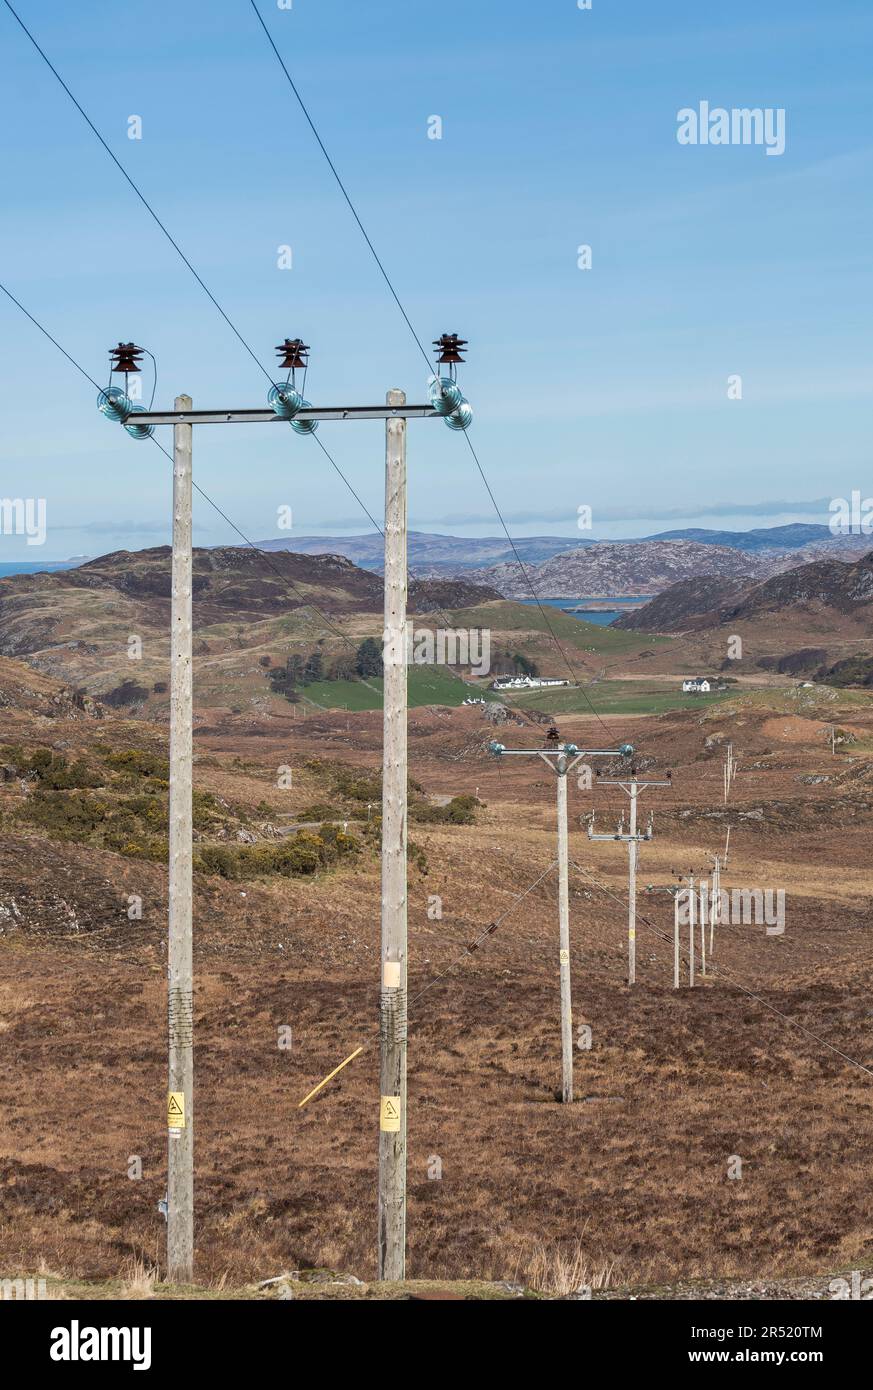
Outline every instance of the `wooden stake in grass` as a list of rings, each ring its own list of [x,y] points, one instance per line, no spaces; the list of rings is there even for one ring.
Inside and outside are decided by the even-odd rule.
[[[298,1104],[298,1108],[303,1108],[312,1099],[342,1070],[364,1050],[364,1045],[360,1045],[345,1059],[322,1079]]]

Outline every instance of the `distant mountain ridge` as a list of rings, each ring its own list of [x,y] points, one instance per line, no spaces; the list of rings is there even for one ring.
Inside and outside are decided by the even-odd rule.
[[[831,554],[857,555],[863,552],[865,538],[834,536],[826,524],[794,523],[744,531],[711,530],[703,528],[686,528],[618,541],[578,536],[528,536],[515,538],[512,545],[503,537],[462,537],[410,530],[408,544],[410,568],[420,577],[446,578],[501,565],[516,565],[519,558],[525,566],[539,565],[557,556],[596,547],[620,545],[644,547],[665,542],[690,542],[696,545],[728,549],[772,562],[790,564]],[[344,537],[328,536],[278,537],[259,542],[259,548],[268,552],[283,551],[301,554],[341,554],[366,571],[382,572],[384,539],[377,532]]]
[[[766,528],[753,528],[747,531],[712,530],[700,528],[688,528],[663,532],[646,539],[652,540],[689,540],[743,550],[749,552],[784,550],[796,550],[811,543],[828,541],[834,539],[829,526],[815,523],[792,523],[784,525]]]
[[[539,564],[527,567],[525,576],[515,562],[468,571],[467,579],[497,589],[507,598],[531,598],[531,587],[539,598],[614,597],[656,593],[686,579],[697,579],[704,575],[750,580],[763,571],[762,562],[753,556],[731,548],[711,546],[689,541],[653,541],[644,543],[630,542],[603,542],[591,547],[559,554]]]
[[[410,530],[408,534],[408,563],[421,577],[450,577],[470,569],[514,560],[513,548],[504,537],[458,537]],[[270,552],[283,551],[311,555],[328,553],[345,556],[364,570],[382,571],[384,556],[384,540],[379,532],[346,537],[314,536],[276,538],[258,542],[259,549]],[[519,555],[524,563],[536,563],[562,552],[600,543],[591,539],[541,536],[520,538],[514,542]]]
[[[665,590],[643,607],[618,619],[612,626],[627,630],[674,632],[707,629],[740,622],[773,619],[784,622],[792,613],[830,614],[832,623],[847,619],[865,634],[873,631],[873,550],[857,561],[822,560],[790,569],[763,579],[743,582],[735,578],[686,579]]]

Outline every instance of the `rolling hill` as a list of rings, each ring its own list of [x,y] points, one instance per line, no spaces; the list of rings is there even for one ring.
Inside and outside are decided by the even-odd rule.
[[[622,596],[659,592],[680,580],[709,575],[750,579],[761,572],[761,562],[754,557],[730,548],[706,545],[691,541],[603,542],[583,550],[566,551],[527,569],[529,579],[539,597],[561,598]],[[510,598],[530,598],[530,589],[516,563],[498,565],[468,572],[471,581],[489,585]]]

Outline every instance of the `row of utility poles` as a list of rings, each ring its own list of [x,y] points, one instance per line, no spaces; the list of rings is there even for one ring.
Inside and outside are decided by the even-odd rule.
[[[174,426],[172,507],[168,973],[168,1093],[167,1278],[174,1283],[191,1283],[194,1276],[194,1087],[192,767],[193,755],[192,602],[193,580],[192,517],[193,425],[290,422],[298,433],[312,433],[320,421],[382,420],[386,422],[385,506],[383,801],[381,862],[380,1101],[378,1223],[378,1278],[402,1279],[405,1273],[407,1001],[407,696],[406,673],[407,533],[406,439],[408,418],[443,418],[454,429],[467,428],[472,414],[456,383],[456,371],[465,342],[454,335],[445,335],[437,341],[437,375],[431,380],[427,405],[408,405],[403,390],[389,390],[385,406],[312,407],[296,389],[295,371],[306,368],[307,349],[300,339],[285,340],[278,350],[288,377],[273,387],[267,408],[193,410],[191,396],[176,396],[173,411],[147,410],[134,405],[127,378],[138,371],[141,352],[132,342],[111,350],[110,386],[97,399],[102,412],[138,438],[148,438],[158,424]],[[124,387],[112,384],[112,373],[123,375]]]
[[[295,370],[305,369],[308,350],[300,339],[285,340],[278,350],[289,377],[270,391],[269,408],[193,410],[190,396],[178,395],[172,411],[146,410],[130,402],[127,373],[139,371],[135,344],[121,344],[113,353],[113,369],[124,374],[124,390],[110,386],[99,398],[100,409],[139,438],[148,438],[157,424],[174,428],[171,627],[168,979],[168,1140],[167,1273],[171,1283],[191,1283],[194,1275],[194,1088],[192,765],[193,680],[192,675],[192,459],[193,425],[290,422],[297,433],[312,433],[321,421],[385,419],[383,774],[381,872],[379,1179],[378,1184],[378,1278],[401,1281],[405,1276],[407,1127],[407,648],[407,419],[443,417],[453,429],[466,429],[472,414],[457,385],[456,372],[464,342],[451,334],[437,340],[437,369],[426,405],[408,405],[403,390],[388,391],[385,406],[312,407],[295,388]],[[629,758],[633,747],[583,749],[565,742],[551,729],[552,745],[542,749],[509,749],[493,742],[490,750],[498,756],[539,756],[556,774],[557,800],[559,955],[562,1055],[562,1101],[574,1099],[569,920],[567,775],[584,758]],[[635,982],[635,913],[638,843],[652,837],[651,822],[642,834],[637,829],[637,799],[648,787],[671,785],[670,780],[640,779],[633,770],[628,778],[607,779],[604,785],[618,785],[630,796],[630,828],[590,837],[627,842],[629,861],[628,982]]]

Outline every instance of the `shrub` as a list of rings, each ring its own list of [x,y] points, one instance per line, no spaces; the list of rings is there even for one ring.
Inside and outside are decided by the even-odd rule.
[[[30,823],[61,839],[70,840],[83,840],[93,833],[108,817],[111,807],[108,801],[75,792],[67,796],[59,792],[38,790],[15,812],[16,818]]]
[[[127,749],[110,753],[106,758],[107,765],[116,771],[134,776],[153,777],[168,783],[169,775],[169,761],[160,755],[141,749]]]
[[[452,798],[445,806],[436,806],[424,801],[410,801],[408,813],[411,820],[421,823],[445,823],[469,825],[475,823],[475,809],[483,804],[474,796],[466,794]]]
[[[145,687],[138,685],[133,680],[128,678],[115,688],[102,694],[97,697],[101,702],[112,707],[124,707],[147,699],[149,692]]]

